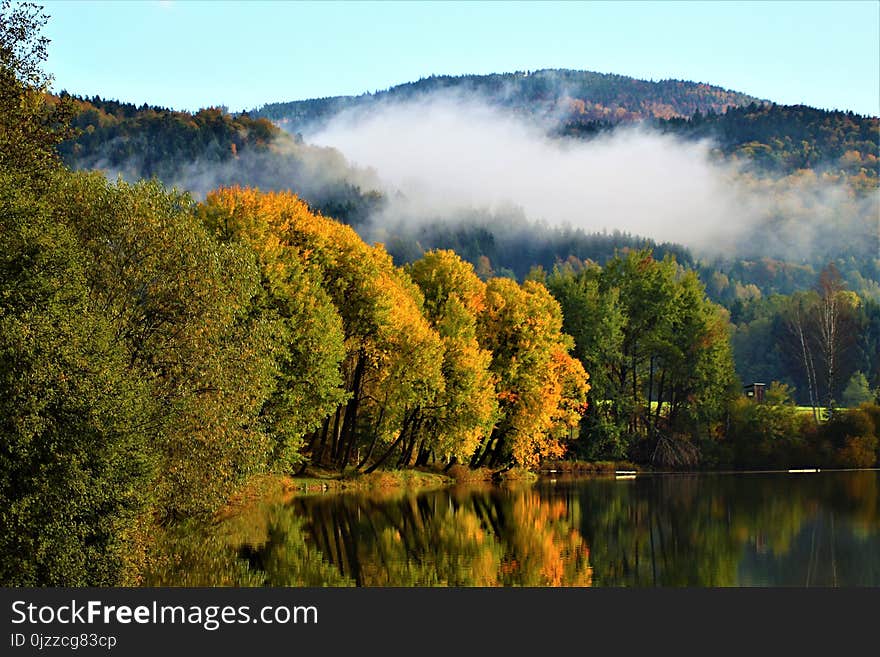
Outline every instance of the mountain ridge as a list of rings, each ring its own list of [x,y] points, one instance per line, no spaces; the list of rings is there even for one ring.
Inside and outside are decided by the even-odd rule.
[[[477,94],[490,103],[529,113],[542,112],[559,112],[587,120],[607,120],[614,123],[627,122],[648,118],[690,118],[696,111],[721,113],[729,108],[770,101],[708,83],[674,79],[646,80],[618,74],[570,69],[542,69],[534,71],[477,75],[434,75],[395,85],[383,90],[355,95],[345,95],[267,103],[248,112],[251,116],[267,118],[295,130],[315,122],[319,123],[341,111],[387,101],[405,101],[443,91]]]

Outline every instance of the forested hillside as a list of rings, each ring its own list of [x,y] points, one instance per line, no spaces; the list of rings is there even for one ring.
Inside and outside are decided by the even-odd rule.
[[[805,106],[785,106],[773,104],[733,107],[722,113],[696,113],[688,118],[673,118],[656,122],[660,129],[692,139],[711,138],[726,156],[745,161],[772,172],[787,173],[808,169],[844,176],[860,191],[876,188],[878,172],[878,149],[880,145],[880,119],[850,112],[821,110]]]
[[[218,185],[243,184],[274,190],[293,189],[318,210],[353,224],[362,222],[382,202],[377,183],[369,172],[354,170],[336,150],[304,144],[264,118],[252,118],[245,114],[232,116],[222,108],[209,108],[191,113],[144,105],[140,107],[96,97],[88,99],[61,94],[60,100],[71,104],[75,113],[72,123],[76,137],[60,144],[59,151],[65,163],[74,169],[103,170],[111,179],[119,175],[130,182],[153,177],[202,197]]]
[[[474,98],[529,115],[561,117],[581,121],[601,120],[611,123],[630,122],[653,117],[689,117],[696,112],[723,112],[729,108],[762,101],[754,97],[708,84],[677,80],[647,81],[620,75],[572,70],[548,69],[535,71],[486,75],[432,76],[374,93],[286,102],[269,103],[252,111],[251,115],[265,117],[295,131],[316,123],[324,122],[340,112],[351,109],[364,110],[375,104],[406,102],[440,93],[461,97]]]

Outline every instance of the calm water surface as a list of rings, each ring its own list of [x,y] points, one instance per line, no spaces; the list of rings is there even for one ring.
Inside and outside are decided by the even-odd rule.
[[[392,586],[880,586],[880,471],[852,472],[664,475],[549,482],[513,487],[461,488],[415,494],[317,496],[264,505],[248,514],[210,527],[187,527],[165,540],[167,556],[147,581],[153,585]]]

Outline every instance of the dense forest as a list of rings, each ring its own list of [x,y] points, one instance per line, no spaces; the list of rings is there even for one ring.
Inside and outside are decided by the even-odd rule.
[[[127,180],[69,168],[58,153],[78,159],[118,148],[122,159],[148,152],[153,175],[176,170],[191,158],[236,162],[246,152],[272,151],[276,129],[266,122],[210,110],[191,115],[46,94],[45,40],[38,34],[46,19],[36,7],[4,3],[0,34],[0,543],[0,581],[7,585],[98,585],[139,583],[160,528],[211,515],[254,475],[299,473],[312,465],[351,475],[383,468],[535,468],[547,458],[626,459],[663,467],[809,465],[860,467],[877,463],[877,308],[846,287],[835,266],[824,267],[812,287],[765,308],[742,303],[732,328],[730,311],[710,299],[700,273],[684,253],[623,235],[628,247],[613,253],[608,239],[583,236],[583,257],[547,252],[555,261],[526,273],[496,271],[483,252],[474,264],[438,244],[397,262],[382,244],[367,244],[353,228],[288,191],[261,191],[233,178],[196,198],[159,180]],[[789,367],[802,369],[811,413],[799,411],[784,380],[770,386],[764,405],[743,397],[733,362],[743,324],[761,341],[784,327],[796,337]],[[839,409],[840,386],[854,408]],[[587,257],[590,247],[605,253],[601,263]]]
[[[207,108],[193,114],[149,106],[137,106],[94,97],[89,99],[70,96],[62,91],[58,100],[72,106],[74,111],[72,122],[76,137],[59,144],[59,151],[65,163],[76,169],[101,169],[110,177],[120,176],[130,182],[153,177],[202,197],[210,190],[220,185],[245,184],[265,189],[284,190],[292,187],[316,209],[352,224],[362,223],[372,211],[382,203],[382,196],[370,172],[354,170],[336,150],[308,145],[286,133],[265,119],[253,119],[245,114],[233,116],[221,108]]]
[[[875,187],[878,173],[878,150],[880,146],[880,119],[841,111],[827,111],[804,106],[785,106],[767,103],[762,105],[751,104],[732,108],[722,113],[695,113],[690,117],[655,121],[658,128],[693,139],[711,138],[726,156],[744,160],[762,169],[789,174],[802,169],[810,169],[844,176],[855,186],[863,190]]]
[[[191,113],[62,95],[75,108],[72,123],[79,133],[59,146],[64,161],[74,169],[99,169],[132,182],[151,176],[201,197],[220,185],[245,185],[267,190],[292,190],[314,210],[353,226],[365,239],[381,241],[398,266],[413,262],[432,249],[449,249],[473,265],[481,280],[497,275],[523,281],[535,265],[548,272],[565,263],[578,267],[587,262],[603,265],[620,253],[647,248],[660,260],[671,254],[679,264],[696,270],[710,298],[728,309],[735,329],[734,356],[737,372],[743,381],[785,381],[801,405],[810,403],[805,375],[795,359],[780,356],[780,338],[787,334],[778,308],[783,298],[815,288],[822,270],[833,261],[844,285],[862,300],[856,309],[860,330],[834,395],[838,402],[851,377],[865,376],[870,390],[880,388],[880,363],[873,326],[876,304],[880,302],[880,235],[877,213],[878,119],[847,113],[749,102],[716,114],[711,108],[688,119],[655,119],[656,128],[690,139],[713,138],[719,156],[748,165],[739,177],[746,187],[786,201],[749,233],[743,244],[730,246],[727,255],[707,257],[678,244],[656,241],[621,231],[590,233],[581,228],[536,221],[517,208],[497,209],[464,208],[413,224],[400,223],[377,230],[370,219],[389,205],[389,193],[372,172],[353,168],[337,150],[313,146],[262,119],[242,114],[233,116],[218,108]],[[780,226],[789,227],[787,233],[810,224],[810,248],[796,258],[765,253],[775,244],[786,250]],[[570,137],[591,138],[598,131],[610,129],[605,122],[570,122],[561,124]],[[421,93],[437,85],[458,86],[470,78],[442,78],[412,86]],[[824,206],[830,183],[839,197]],[[613,75],[603,82],[609,88],[622,83]],[[778,326],[774,332],[761,328],[769,322]]]
[[[487,75],[432,76],[370,94],[285,102],[269,103],[251,111],[252,116],[265,117],[295,131],[311,125],[323,123],[342,111],[354,109],[362,110],[378,104],[410,101],[439,93],[475,98],[528,115],[568,118],[573,121],[603,121],[612,124],[650,118],[690,117],[696,112],[724,112],[727,108],[763,102],[752,96],[706,84],[677,80],[647,81],[620,75],[574,70],[548,69],[544,70]]]

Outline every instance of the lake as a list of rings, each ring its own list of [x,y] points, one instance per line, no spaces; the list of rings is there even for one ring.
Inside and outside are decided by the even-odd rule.
[[[165,555],[145,582],[152,585],[222,586],[664,586],[880,586],[880,472],[871,470],[809,473],[663,474],[537,482],[508,487],[472,486],[417,493],[327,494],[258,505],[247,513],[212,526],[183,526],[162,540]]]

